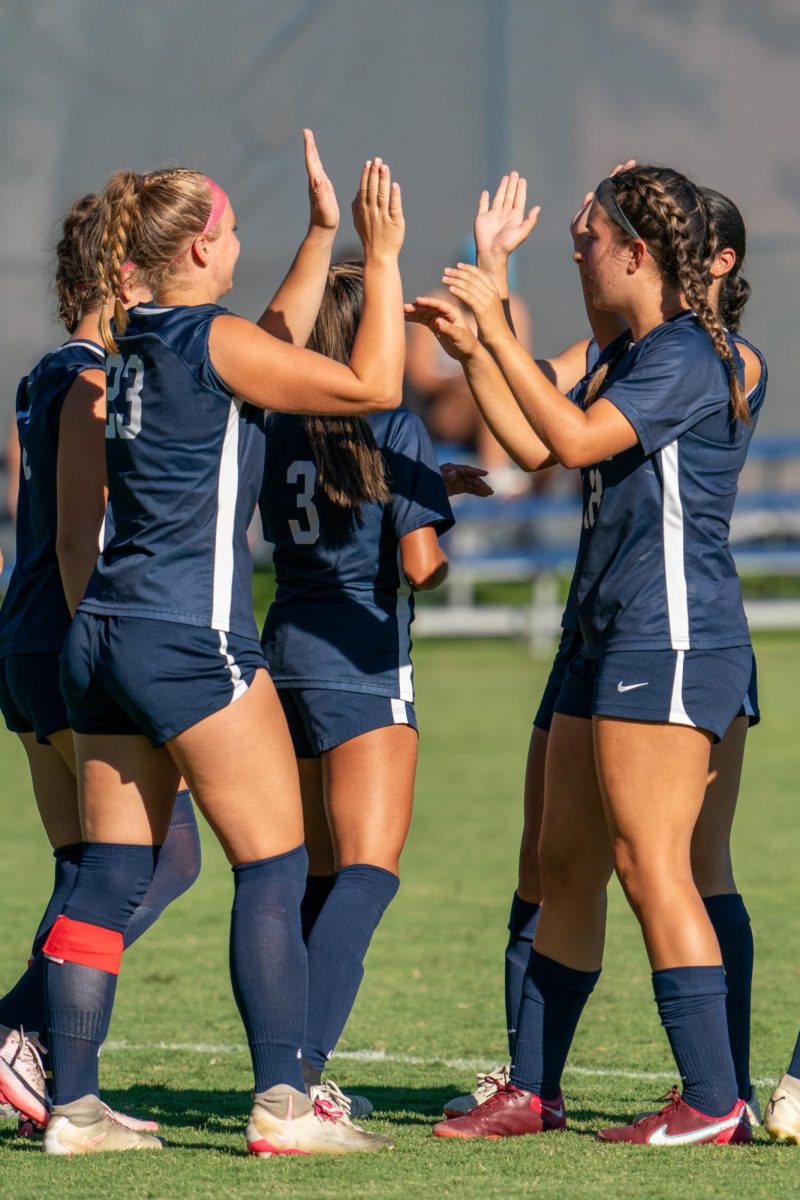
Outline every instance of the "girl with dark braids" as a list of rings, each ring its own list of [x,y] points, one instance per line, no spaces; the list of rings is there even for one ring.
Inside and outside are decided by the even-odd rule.
[[[506,326],[497,289],[481,271],[460,266],[444,275],[454,294],[475,312],[483,347],[462,340],[463,367],[479,388],[491,385],[526,418],[541,466],[554,460],[584,470],[585,513],[573,591],[583,643],[559,694],[548,740],[540,860],[543,902],[523,986],[510,1083],[474,1112],[436,1128],[443,1136],[503,1136],[565,1127],[560,1078],[580,1013],[599,976],[605,918],[605,886],[613,865],[643,929],[659,1009],[685,1086],[660,1113],[599,1135],[605,1140],[677,1144],[749,1140],[750,1127],[736,1077],[725,1017],[725,977],[715,931],[692,878],[690,847],[706,789],[711,745],[722,738],[741,706],[753,658],[727,535],[736,486],[763,393],[763,367],[757,353],[735,347],[709,301],[706,274],[716,255],[705,203],[688,179],[664,168],[635,167],[600,182],[578,250],[591,300],[598,310],[620,314],[628,329],[602,349],[594,369],[566,399],[517,344]],[[570,713],[589,703],[594,746],[585,738],[586,721]],[[434,327],[447,337],[452,319],[448,313],[434,318]]]

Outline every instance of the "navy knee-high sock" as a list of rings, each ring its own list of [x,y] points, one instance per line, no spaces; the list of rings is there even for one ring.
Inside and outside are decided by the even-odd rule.
[[[399,888],[399,878],[390,871],[367,864],[355,864],[338,870],[333,887],[311,932],[308,943],[309,985],[308,1017],[304,1056],[316,1071],[322,1071],[337,1043],[354,1003],[363,974],[363,961],[373,934],[383,914]]]
[[[142,901],[133,914],[124,933],[124,944],[127,949],[153,924],[168,905],[191,887],[199,875],[201,860],[200,836],[189,789],[182,789],[177,794],[167,836],[161,848],[152,881]]]
[[[98,1053],[108,1031],[117,979],[116,973],[67,960],[62,961],[46,958],[44,972],[48,1036],[54,1078],[53,1099],[56,1104],[66,1104],[87,1094],[98,1094]],[[63,909],[63,917],[108,931],[123,934],[132,914],[150,884],[158,855],[156,847],[122,844],[86,843],[74,888]]]
[[[800,1033],[796,1043],[792,1059],[787,1069],[786,1074],[800,1080]]]
[[[34,939],[29,966],[14,986],[0,1001],[0,1024],[10,1027],[23,1027],[28,1031],[39,1031],[44,1023],[43,959],[40,954],[41,947],[55,919],[60,913],[75,883],[84,843],[79,842],[61,847],[54,851],[55,865],[53,890]]]
[[[691,1106],[708,1116],[723,1116],[731,1111],[738,1097],[738,1090],[729,1041],[725,1006],[726,992],[724,967],[720,966],[680,967],[654,971],[652,977],[656,1003],[678,1067],[683,1086],[683,1097]]]
[[[524,980],[522,998],[518,1018],[514,1060],[510,1079],[515,1085],[534,1092],[544,1099],[555,1099],[560,1091],[562,1074],[577,1025],[584,1007],[599,978],[600,971],[580,971],[566,966],[532,949]]]
[[[505,1006],[509,1052],[512,1062],[514,1057],[517,1020],[522,996],[523,985],[541,905],[523,900],[515,891],[512,901],[508,925],[509,937],[505,953]]]
[[[314,875],[308,874],[306,881],[306,887],[301,906],[301,917],[303,938],[307,945],[310,933],[336,881],[336,875]]]
[[[750,1052],[751,998],[754,954],[753,939],[749,915],[740,894],[723,894],[704,898],[704,903],[719,942],[727,985],[726,1012],[729,1038],[740,1098],[749,1099],[751,1087],[749,1066]]]
[[[307,957],[301,929],[300,906],[306,884],[307,856],[304,845],[284,854],[233,867],[235,887],[230,936],[230,965],[233,990],[250,1047],[257,1094],[279,1083],[305,1090],[300,1062],[305,1028],[307,996]]]

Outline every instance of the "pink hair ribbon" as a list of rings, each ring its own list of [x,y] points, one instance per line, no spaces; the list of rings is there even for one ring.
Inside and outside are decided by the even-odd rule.
[[[228,202],[228,198],[226,192],[213,180],[209,176],[204,176],[205,180],[209,187],[212,197],[212,201],[211,210],[205,226],[202,232],[207,233],[217,225],[225,209]]]

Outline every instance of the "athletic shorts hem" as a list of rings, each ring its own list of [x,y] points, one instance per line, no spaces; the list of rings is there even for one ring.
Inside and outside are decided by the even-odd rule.
[[[341,676],[337,679],[323,679],[302,677],[284,676],[269,671],[273,683],[277,690],[286,689],[309,689],[342,692],[398,699],[397,689],[398,682],[384,686],[366,686],[351,682],[346,676]],[[407,704],[414,704],[414,697],[402,697]]]
[[[664,715],[663,711],[656,709],[638,709],[634,715],[629,708],[618,707],[599,701],[594,701],[593,717],[609,717],[636,722],[680,726],[697,729],[712,734],[716,740],[721,740],[728,727],[721,729],[718,724],[715,728],[711,722],[697,724],[691,720],[691,716],[686,720],[676,720]]]
[[[215,714],[233,706],[247,694],[258,670],[266,669],[266,667],[255,667],[246,674],[242,673],[242,679],[246,686],[246,690],[239,695],[231,698],[226,703],[209,705],[205,710],[198,709],[193,719],[188,725],[180,723],[174,727],[166,726],[159,730],[158,742],[150,738],[153,748],[161,748],[165,743],[192,728],[202,721]]]
[[[419,736],[418,726],[409,720],[402,721],[391,721],[376,725],[359,733],[353,733],[343,738],[334,737],[329,739],[321,739],[316,743],[320,746],[319,753],[315,757],[341,746],[354,739],[384,728],[406,727],[410,728]]]

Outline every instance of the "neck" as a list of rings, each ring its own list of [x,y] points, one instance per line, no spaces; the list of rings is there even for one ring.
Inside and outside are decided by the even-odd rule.
[[[74,330],[70,335],[70,340],[90,340],[100,344],[99,321],[100,309],[96,308],[83,314]]]
[[[180,287],[173,285],[168,285],[159,290],[154,297],[154,303],[165,306],[194,306],[215,303],[221,298],[212,286],[205,284]]]
[[[688,311],[689,307],[681,293],[676,290],[663,288],[661,292],[650,295],[640,296],[627,307],[621,309],[621,315],[626,319],[634,341],[638,341],[655,328],[681,311]]]

